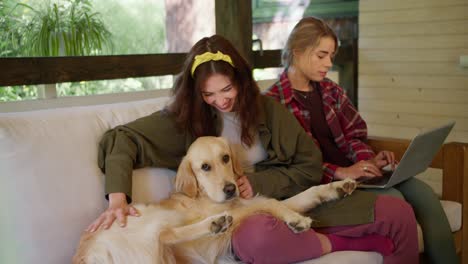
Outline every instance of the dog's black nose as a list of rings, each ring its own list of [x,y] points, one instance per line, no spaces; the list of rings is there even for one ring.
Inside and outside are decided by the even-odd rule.
[[[235,195],[236,187],[233,183],[228,183],[224,186],[223,191],[226,195],[226,199],[230,199],[231,198]]]

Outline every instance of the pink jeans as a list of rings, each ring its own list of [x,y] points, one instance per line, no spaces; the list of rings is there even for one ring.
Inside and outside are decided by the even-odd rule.
[[[418,243],[416,221],[412,208],[408,203],[400,199],[389,196],[379,195],[375,204],[375,221],[369,224],[323,228],[296,234],[289,230],[285,223],[269,215],[255,215],[245,220],[235,231],[232,239],[232,243],[235,254],[245,263],[266,263],[270,264],[279,263],[291,263],[319,257],[323,255],[322,248],[316,232],[351,237],[358,237],[370,234],[377,234],[389,237],[396,247],[393,254],[384,258],[384,264],[419,263]]]

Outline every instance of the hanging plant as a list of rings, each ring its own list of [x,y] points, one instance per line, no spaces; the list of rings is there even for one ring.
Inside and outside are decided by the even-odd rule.
[[[92,11],[92,6],[89,0],[64,0],[57,3],[43,5],[37,8],[22,4],[23,6],[32,10],[32,15],[30,16],[26,26],[28,30],[24,37],[24,46],[28,55],[33,56],[69,56],[96,55],[100,53],[105,49],[112,49],[112,44],[110,38],[111,34],[107,29],[104,23],[99,17],[99,13]]]

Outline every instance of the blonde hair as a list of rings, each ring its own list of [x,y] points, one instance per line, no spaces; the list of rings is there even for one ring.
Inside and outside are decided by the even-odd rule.
[[[292,64],[293,60],[293,51],[304,51],[309,48],[313,48],[317,47],[320,41],[324,37],[331,37],[335,42],[335,54],[338,49],[338,39],[336,35],[332,29],[322,20],[314,17],[305,17],[298,22],[293,29],[289,36],[285,46],[282,52],[281,61],[282,59],[282,65],[287,68]]]

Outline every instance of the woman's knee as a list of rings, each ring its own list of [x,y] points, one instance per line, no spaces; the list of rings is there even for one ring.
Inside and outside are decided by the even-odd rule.
[[[306,259],[319,257],[323,254],[321,242],[313,229],[297,234],[291,231],[284,222],[272,216],[264,214],[252,216],[242,221],[241,225],[233,232],[232,243],[235,254],[245,263],[278,263],[297,262]]]
[[[376,216],[380,222],[382,221],[395,224],[416,227],[416,220],[412,206],[407,202],[401,199],[394,197],[382,195],[377,198],[376,205]]]
[[[278,219],[270,215],[264,214],[257,214],[249,217],[242,221],[239,227],[237,227],[233,234],[232,239],[232,243],[237,255],[237,253],[243,253],[242,255],[248,254],[256,252],[262,252],[261,248],[268,244],[267,241],[271,242],[273,230],[281,223]]]

